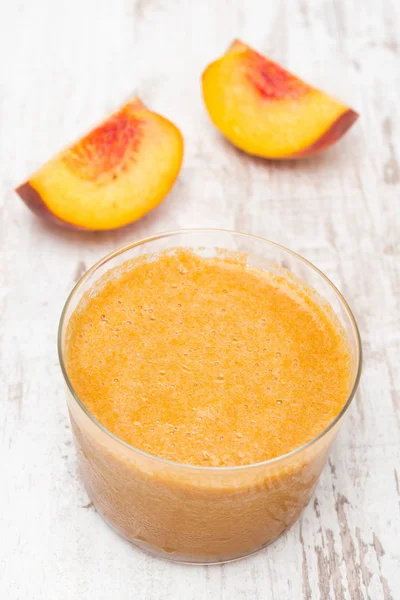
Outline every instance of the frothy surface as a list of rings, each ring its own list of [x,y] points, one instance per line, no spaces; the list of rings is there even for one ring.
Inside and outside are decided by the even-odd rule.
[[[240,260],[218,258],[206,260],[187,250],[178,250],[151,260],[131,261],[126,271],[113,277],[81,301],[71,318],[67,332],[66,362],[68,374],[78,395],[97,420],[121,439],[142,450],[178,462],[207,466],[233,466],[263,461],[286,453],[307,442],[324,429],[342,408],[349,392],[351,364],[346,339],[335,319],[310,291],[281,275],[247,268]]]

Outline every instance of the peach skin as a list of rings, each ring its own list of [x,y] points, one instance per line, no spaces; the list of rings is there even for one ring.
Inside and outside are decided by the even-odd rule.
[[[158,205],[170,190],[180,170],[183,156],[183,138],[177,127],[165,118],[147,109],[138,98],[131,100],[88,134],[53,158],[32,175],[29,179],[15,190],[34,213],[50,221],[76,229],[101,230],[114,229],[128,224],[138,219]]]
[[[214,125],[236,146],[247,153],[269,159],[284,159],[310,156],[324,150],[341,138],[358,117],[357,113],[339,101],[307,84],[275,63],[261,55],[242,42],[236,40],[223,56],[208,66],[202,75],[202,85],[205,104]]]

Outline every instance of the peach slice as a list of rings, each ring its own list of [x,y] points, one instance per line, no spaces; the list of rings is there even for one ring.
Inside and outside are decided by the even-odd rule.
[[[358,114],[337,100],[302,81],[275,63],[261,55],[242,42],[235,41],[224,56],[207,67],[202,76],[203,95],[206,106],[212,121],[221,132],[235,145],[248,153],[266,158],[278,159],[304,157],[320,152],[341,138],[358,117]]]
[[[165,118],[147,109],[138,98],[134,98],[87,135],[45,164],[24,183],[15,190],[35,214],[64,226],[94,230],[114,229],[135,221],[159,204],[170,190],[180,170],[183,156],[183,138],[177,127]]]

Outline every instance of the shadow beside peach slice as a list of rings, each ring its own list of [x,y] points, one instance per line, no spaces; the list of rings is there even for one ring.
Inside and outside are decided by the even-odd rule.
[[[177,127],[165,118],[147,109],[140,100],[134,98],[76,143],[63,151],[44,165],[15,190],[33,212],[45,219],[72,228],[94,230],[114,229],[128,224],[138,219],[159,204],[170,190],[180,170],[183,156],[183,139]]]
[[[278,159],[305,157],[315,154],[327,148],[341,138],[358,117],[357,113],[336,99],[304,82],[269,59],[264,57],[240,41],[235,41],[225,55],[208,66],[202,77],[203,94],[206,107],[214,124],[232,143],[245,152],[265,158]]]

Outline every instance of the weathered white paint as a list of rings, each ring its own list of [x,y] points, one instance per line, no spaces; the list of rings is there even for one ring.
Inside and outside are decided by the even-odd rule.
[[[151,600],[250,599],[395,600],[400,597],[400,440],[399,359],[399,208],[400,4],[390,0],[299,0],[275,2],[248,0],[174,0],[115,0],[23,1],[3,2],[0,9],[0,247],[0,382],[2,394],[0,408],[0,597],[5,600],[129,599]],[[276,240],[300,252],[326,272],[344,293],[359,320],[366,360],[360,390],[311,504],[298,524],[273,546],[249,559],[223,566],[187,567],[156,560],[134,549],[110,531],[93,510],[78,478],[55,346],[57,321],[66,296],[82,269],[122,243],[156,231],[191,226],[236,228]],[[166,203],[134,226],[109,234],[69,233],[41,224],[13,194],[13,187],[47,158],[136,91],[148,105],[177,122],[186,139],[184,170]],[[236,37],[242,38],[317,85],[343,98],[361,112],[361,119],[344,140],[323,155],[299,162],[266,162],[249,158],[226,143],[211,125],[202,104],[199,82],[200,71]]]

